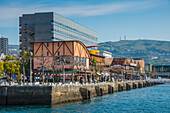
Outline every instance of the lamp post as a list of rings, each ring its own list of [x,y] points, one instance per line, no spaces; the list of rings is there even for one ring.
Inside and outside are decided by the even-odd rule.
[[[53,82],[55,85],[55,80],[54,76],[55,70],[55,65],[56,61],[53,61],[52,69],[53,73]]]
[[[23,64],[23,69],[24,81],[24,85],[25,83],[25,78],[24,67],[24,62]],[[21,84],[22,84],[22,83],[21,82]]]
[[[29,53],[30,59],[30,83],[32,83],[32,54],[33,56],[32,52]]]
[[[25,60],[24,58],[22,62],[21,62],[23,70],[22,69],[23,75],[23,80],[24,78],[23,84],[25,84],[25,67],[24,66],[26,61]],[[22,84],[22,83],[21,82],[21,84]]]

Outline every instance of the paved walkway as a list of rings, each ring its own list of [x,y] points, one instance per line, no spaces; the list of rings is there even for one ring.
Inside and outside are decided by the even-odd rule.
[[[78,82],[73,83],[73,82],[66,83],[64,84],[60,82],[61,83],[54,83],[56,84],[52,83],[47,83],[41,84],[38,82],[37,82],[30,84],[31,83],[26,83],[21,85],[20,83],[16,83],[12,82],[11,84],[7,83],[4,83],[4,82],[0,84],[0,86],[40,86],[38,85],[43,86],[51,86],[66,85],[86,85],[97,84],[101,84],[116,83],[122,83],[133,82],[142,81],[146,81],[144,80],[124,80],[126,81],[116,82],[118,81],[110,82],[105,81],[107,82],[100,82],[96,83],[98,82],[94,83],[85,83],[81,84]]]

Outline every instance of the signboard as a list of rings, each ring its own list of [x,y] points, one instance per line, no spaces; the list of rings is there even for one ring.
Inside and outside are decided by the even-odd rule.
[[[137,64],[131,63],[129,64],[132,66],[137,66]]]
[[[16,79],[17,75],[13,75],[13,79]]]

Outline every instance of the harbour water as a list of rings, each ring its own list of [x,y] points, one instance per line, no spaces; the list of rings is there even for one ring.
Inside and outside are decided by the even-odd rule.
[[[24,105],[16,106],[12,105],[8,106],[0,106],[0,112],[4,113],[7,112],[22,112],[20,113],[26,112],[30,112],[32,113],[37,112],[46,113],[65,112],[69,112],[73,113],[77,112],[81,113],[82,112],[90,112],[94,113],[99,112],[97,113],[110,112],[122,112],[133,113],[142,112],[153,113],[157,112],[162,113],[170,113],[170,83],[166,83],[168,84],[163,84],[154,86],[136,89],[134,89],[126,91],[118,92],[100,97],[97,97],[87,100],[62,104],[52,105]]]

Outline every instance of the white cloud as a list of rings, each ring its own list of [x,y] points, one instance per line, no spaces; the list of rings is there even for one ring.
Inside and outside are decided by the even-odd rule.
[[[38,12],[47,12],[49,11],[58,13],[65,16],[72,16],[76,15],[81,16],[94,16],[111,14],[115,13],[126,12],[130,12],[144,10],[150,8],[157,7],[155,6],[161,5],[157,2],[154,2],[158,0],[145,0],[141,1],[135,2],[130,2],[112,3],[108,4],[90,5],[81,5],[66,5],[61,7],[49,6],[48,7],[44,5],[25,5],[24,7],[13,5],[15,6],[4,6],[0,8],[0,27],[5,26],[4,21],[6,20],[15,19],[22,15],[22,14]],[[12,23],[11,25],[13,25]],[[17,25],[17,22],[16,23]]]

